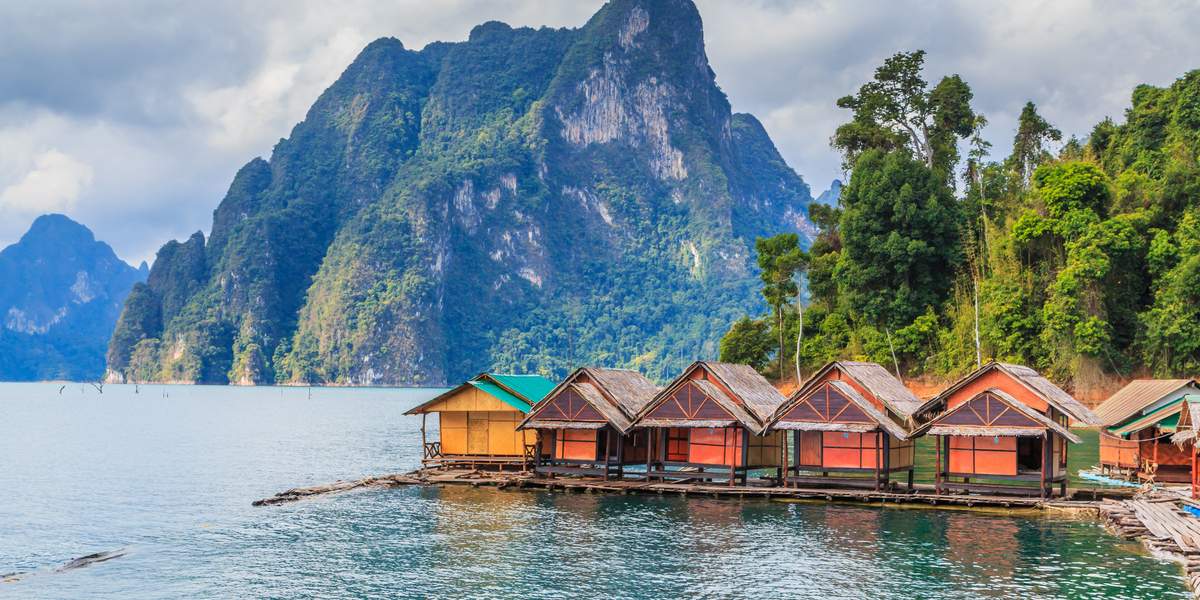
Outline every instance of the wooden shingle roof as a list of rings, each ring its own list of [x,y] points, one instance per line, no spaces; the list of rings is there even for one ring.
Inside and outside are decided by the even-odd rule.
[[[1043,400],[1072,419],[1087,426],[1099,426],[1099,420],[1095,414],[1069,394],[1029,367],[1007,363],[990,362],[962,378],[934,398],[924,404],[917,412],[927,416],[944,404],[947,397],[966,385],[992,370],[1000,370]]]
[[[518,427],[522,429],[533,427],[556,428],[597,428],[603,425],[594,423],[558,421],[538,421],[538,416],[555,397],[565,390],[572,390],[600,413],[614,428],[623,433],[628,431],[639,411],[651,402],[659,390],[653,383],[639,373],[631,370],[584,367],[576,370],[546,395],[543,401],[534,407]]]
[[[1200,393],[1195,381],[1190,379],[1141,379],[1132,381],[1103,402],[1094,412],[1102,425],[1108,427],[1118,425],[1143,411],[1161,400],[1178,392],[1188,386],[1195,388],[1195,393]]]

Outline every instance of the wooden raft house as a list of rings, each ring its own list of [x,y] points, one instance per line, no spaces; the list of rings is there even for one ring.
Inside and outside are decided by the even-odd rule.
[[[1200,499],[1200,472],[1197,468],[1198,456],[1197,440],[1200,435],[1200,395],[1190,395],[1184,397],[1176,431],[1171,437],[1171,442],[1183,451],[1188,458],[1190,465],[1190,490],[1192,499]]]
[[[829,363],[816,372],[778,409],[767,430],[791,436],[790,452],[784,452],[783,463],[786,484],[822,483],[867,484],[877,490],[888,486],[891,473],[907,473],[908,490],[913,488],[914,444],[911,433],[913,427],[912,414],[923,405],[921,401],[883,367],[875,363],[839,361]],[[830,477],[831,472],[842,477]]]
[[[1191,480],[1191,458],[1186,450],[1168,442],[1167,438],[1174,433],[1183,413],[1185,396],[1200,395],[1200,386],[1192,379],[1171,379],[1167,380],[1134,380],[1113,395],[1096,409],[1096,415],[1102,426],[1100,433],[1100,465],[1103,472],[1159,482],[1185,483]]]
[[[625,465],[645,463],[647,455],[647,433],[633,430],[633,420],[657,395],[659,388],[639,373],[629,370],[584,367],[576,370],[538,403],[517,428],[521,431],[535,430],[538,440],[536,452],[529,451],[537,473],[551,475],[557,474],[602,475],[607,481],[615,468],[618,478],[623,477]]]
[[[645,407],[634,423],[635,427],[646,431],[650,450],[646,460],[645,478],[697,480],[726,479],[731,486],[739,478],[745,484],[751,470],[768,468],[778,470],[781,464],[783,433],[765,433],[766,424],[785,399],[766,379],[748,365],[700,361],[692,364]]]
[[[1050,496],[1056,483],[1060,485],[1060,494],[1065,495],[1067,484],[1067,442],[1080,443],[1080,439],[1068,430],[1072,419],[1090,427],[1099,424],[1096,416],[1067,393],[1028,367],[992,361],[961,379],[918,410],[916,420],[922,424],[915,433],[937,436],[935,482],[935,491],[988,491],[1018,493],[1033,491],[1044,497]]]
[[[501,468],[506,465],[522,465],[526,463],[526,446],[537,444],[534,431],[519,431],[517,427],[534,404],[542,400],[555,386],[554,382],[542,376],[483,373],[428,401],[409,410],[405,415],[422,415],[421,433],[423,448],[422,465],[427,466],[468,465],[472,466],[491,465]],[[439,439],[431,442],[426,437],[426,416],[436,413],[439,423]]]

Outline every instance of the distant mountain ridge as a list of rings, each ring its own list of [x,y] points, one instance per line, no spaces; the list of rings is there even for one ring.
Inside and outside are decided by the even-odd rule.
[[[0,318],[0,380],[13,381],[58,379],[75,380],[99,380],[104,372],[104,353],[125,298],[133,285],[146,278],[148,269],[145,264],[136,269],[119,259],[110,246],[97,240],[89,229],[63,215],[51,214],[38,217],[20,241],[0,251]]]
[[[823,204],[836,207],[838,205],[843,185],[840,179],[834,179],[831,183],[829,188],[820,194],[812,203]]]
[[[696,357],[715,357],[717,340],[736,317],[759,305],[753,238],[785,231],[813,234],[807,215],[809,187],[783,160],[760,123],[751,115],[733,113],[707,62],[699,13],[689,0],[612,0],[579,29],[518,28],[491,21],[475,28],[465,43],[433,43],[416,52],[387,37],[369,44],[270,156],[243,166],[215,213],[210,235],[164,245],[147,282],[132,291],[108,350],[109,378],[213,383],[330,382],[366,384],[444,384],[490,369],[558,375],[579,364],[634,367],[664,379]]]

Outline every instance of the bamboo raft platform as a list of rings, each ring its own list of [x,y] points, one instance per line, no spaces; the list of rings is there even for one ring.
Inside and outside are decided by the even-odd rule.
[[[1040,509],[1098,514],[1101,499],[1130,497],[1133,491],[1121,489],[1086,488],[1072,489],[1067,498],[1045,498],[1011,495],[935,494],[931,485],[916,485],[913,491],[890,491],[843,487],[785,487],[769,485],[768,480],[752,480],[746,484],[707,483],[691,480],[661,482],[638,479],[605,480],[598,477],[553,477],[537,476],[527,471],[506,473],[472,469],[423,469],[404,474],[373,477],[318,486],[291,489],[252,503],[256,506],[278,505],[326,494],[337,494],[361,489],[394,487],[410,485],[463,485],[504,489],[523,489],[587,493],[671,495],[731,499],[805,500],[848,503],[887,504],[918,504],[972,508]]]
[[[1174,494],[1158,493],[1128,500],[1116,501],[1109,499],[1100,503],[1099,512],[1111,531],[1122,537],[1139,540],[1154,555],[1173,560],[1182,564],[1185,572],[1185,579],[1195,598],[1200,599],[1200,520],[1186,513],[1179,507],[1180,497]]]

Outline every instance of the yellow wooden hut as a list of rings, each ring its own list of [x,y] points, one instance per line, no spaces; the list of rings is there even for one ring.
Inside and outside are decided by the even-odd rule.
[[[554,382],[542,376],[484,373],[404,413],[422,416],[423,464],[428,466],[458,464],[493,464],[500,465],[524,462],[536,454],[536,433],[532,431],[518,431],[517,427],[531,408],[555,387]],[[429,414],[436,414],[438,421],[438,440],[427,439],[426,419]]]

